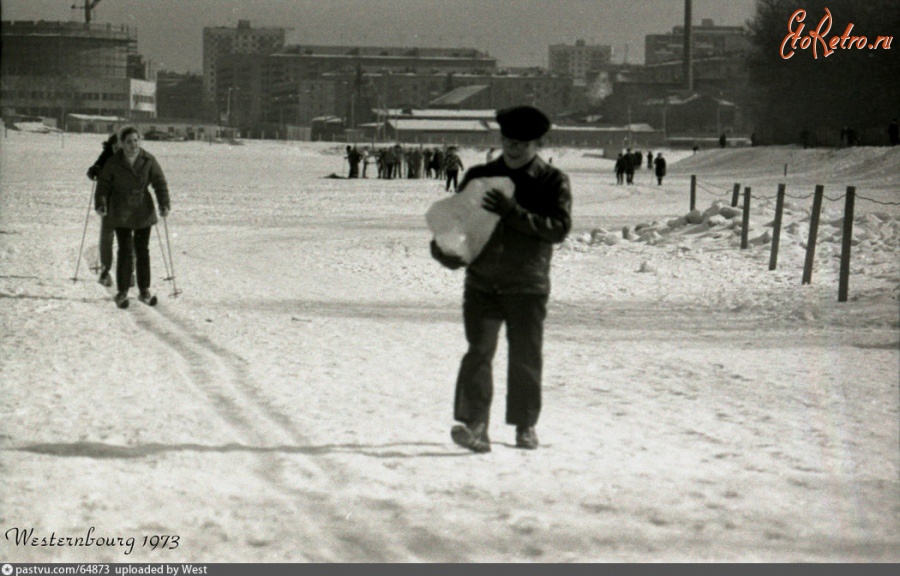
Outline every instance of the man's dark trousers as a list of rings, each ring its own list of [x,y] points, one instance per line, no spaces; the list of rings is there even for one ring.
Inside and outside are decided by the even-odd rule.
[[[518,426],[535,426],[541,410],[541,385],[543,326],[548,298],[547,294],[497,294],[466,287],[464,294],[463,311],[466,336],[469,347],[461,363],[457,381],[454,408],[454,419],[470,425],[479,422],[489,423],[491,401],[493,396],[492,361],[497,348],[500,328],[505,321],[509,348],[507,382],[506,423]]]
[[[109,216],[103,216],[101,219],[101,224],[99,244],[100,262],[102,268],[107,271],[111,269],[113,258],[113,245],[116,233],[114,224]]]

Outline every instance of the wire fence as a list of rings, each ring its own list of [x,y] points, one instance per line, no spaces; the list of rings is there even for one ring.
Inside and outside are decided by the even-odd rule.
[[[900,202],[883,201],[857,194],[855,186],[847,186],[845,194],[835,197],[825,196],[823,185],[816,185],[813,193],[802,195],[790,195],[786,193],[786,185],[780,182],[776,196],[752,195],[752,187],[744,187],[743,191],[742,220],[740,228],[742,249],[748,248],[750,244],[748,235],[751,199],[767,201],[776,200],[775,216],[771,241],[770,270],[775,270],[777,265],[780,235],[785,199],[800,200],[813,199],[810,217],[809,237],[806,244],[807,253],[804,266],[802,284],[810,284],[812,279],[819,222],[822,212],[822,205],[825,200],[832,202],[844,201],[844,210],[838,296],[838,302],[846,302],[848,297],[854,209],[856,199],[882,206],[900,206]],[[726,196],[730,198],[732,208],[738,208],[741,191],[741,183],[734,183],[732,190],[722,190],[720,185],[698,179],[695,174],[691,178],[690,204],[691,210],[695,211],[697,191],[716,197]]]
[[[708,195],[718,197],[723,195],[727,197],[733,194],[733,190],[727,190],[723,191],[719,185],[712,183],[696,179],[696,185],[698,190],[703,192]],[[891,202],[878,200],[857,194],[856,197],[857,200],[870,202],[877,205],[886,206],[900,206],[900,202]],[[785,197],[794,200],[806,200],[813,197],[814,193],[802,195],[793,195],[785,193]],[[751,198],[755,200],[775,200],[777,196],[762,196],[751,193]],[[824,196],[824,199],[833,202],[840,202],[846,198],[846,193],[836,197]]]

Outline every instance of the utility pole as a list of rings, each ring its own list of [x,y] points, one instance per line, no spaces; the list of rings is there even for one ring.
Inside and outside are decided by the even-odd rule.
[[[627,128],[628,134],[628,147],[632,146],[632,121],[631,108],[630,103],[627,108],[628,118],[628,124]]]
[[[683,51],[684,55],[683,62],[683,73],[686,91],[689,92],[693,91],[694,85],[692,59],[692,0],[685,0],[684,21],[684,28]]]

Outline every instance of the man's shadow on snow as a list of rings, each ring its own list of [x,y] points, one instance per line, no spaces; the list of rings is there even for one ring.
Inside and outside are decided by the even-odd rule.
[[[96,442],[77,442],[73,443],[49,443],[33,444],[7,449],[11,451],[28,452],[44,455],[60,457],[79,457],[99,459],[134,459],[174,452],[226,453],[233,452],[294,454],[313,456],[346,453],[353,453],[376,458],[414,458],[429,457],[433,458],[466,456],[471,453],[461,452],[449,443],[405,442],[378,444],[329,444],[317,446],[249,446],[237,443],[231,443],[217,446],[197,444],[167,444],[153,443],[130,446],[115,445]],[[437,450],[444,447],[448,450]]]

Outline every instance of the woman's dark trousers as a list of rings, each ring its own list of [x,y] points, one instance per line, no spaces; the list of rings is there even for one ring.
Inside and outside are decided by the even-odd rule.
[[[133,261],[130,255],[134,253],[136,264],[136,282],[140,292],[150,288],[151,272],[149,250],[149,243],[152,226],[135,230],[128,228],[116,228],[116,237],[118,246],[117,257],[116,275],[117,291],[128,293],[132,272]]]

